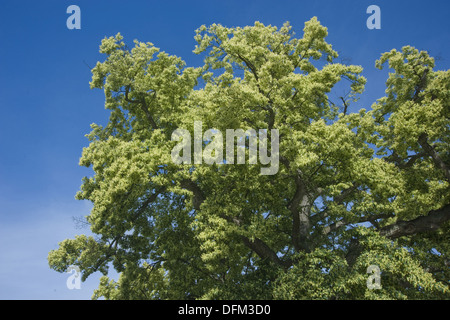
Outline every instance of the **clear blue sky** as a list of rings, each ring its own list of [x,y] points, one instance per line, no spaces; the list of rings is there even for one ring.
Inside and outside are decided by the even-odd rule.
[[[449,25],[450,2],[442,0],[414,1],[357,0],[347,1],[320,0],[232,1],[175,1],[57,0],[23,1],[2,0],[0,4],[0,229],[0,299],[89,299],[97,286],[99,276],[94,275],[81,285],[81,290],[69,290],[66,286],[67,274],[60,274],[48,268],[47,253],[56,248],[61,240],[89,230],[78,230],[72,219],[89,214],[90,204],[73,199],[83,176],[92,174],[89,169],[77,166],[83,148],[89,144],[84,135],[89,132],[91,123],[105,123],[108,115],[104,108],[102,91],[89,89],[90,69],[102,56],[97,52],[101,39],[121,32],[127,43],[132,44],[133,39],[153,43],[162,50],[181,57],[190,65],[198,66],[202,61],[192,53],[195,45],[194,30],[203,24],[220,23],[227,26],[243,26],[252,24],[257,20],[263,23],[281,26],[286,20],[290,22],[297,34],[301,35],[305,21],[316,15],[329,31],[328,40],[340,54],[353,64],[362,65],[368,81],[366,91],[358,104],[367,108],[384,93],[386,72],[375,69],[374,62],[383,52],[406,45],[411,45],[441,58],[437,63],[437,69],[450,69],[450,44]],[[366,28],[367,6],[375,4],[381,8],[381,30],[370,30]],[[77,4],[81,10],[81,30],[67,30],[67,6]]]

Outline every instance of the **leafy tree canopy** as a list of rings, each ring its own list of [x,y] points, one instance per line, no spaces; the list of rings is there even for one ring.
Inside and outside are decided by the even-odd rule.
[[[327,30],[315,17],[305,24],[301,38],[296,36],[288,23],[279,28],[257,22],[252,26],[230,28],[217,24],[202,26],[196,31],[194,52],[204,56],[204,65],[198,68],[188,67],[182,59],[162,51],[151,43],[134,42],[134,48],[127,47],[120,34],[103,40],[99,49],[106,57],[92,69],[91,88],[103,89],[110,119],[105,127],[93,123],[89,146],[83,150],[80,165],[93,168],[95,175],[84,178],[76,199],[92,201],[94,207],[86,219],[95,237],[83,235],[62,241],[48,256],[49,266],[62,273],[71,265],[79,266],[83,279],[97,271],[105,273],[92,298],[125,299],[449,299],[450,137],[450,72],[434,70],[434,59],[425,52],[408,46],[382,54],[375,66],[390,69],[385,94],[369,108],[351,114],[347,108],[364,90],[365,81],[361,67],[336,62],[339,55],[326,40]],[[204,130],[214,128],[224,133],[229,129],[277,129],[279,133],[279,171],[272,175],[260,175],[261,164],[175,164],[170,153],[178,142],[171,139],[175,129],[184,128],[193,134],[194,121],[201,121]],[[368,265],[377,265],[381,271],[381,289],[369,289],[366,282]],[[329,94],[338,83],[348,87],[349,96],[341,101],[332,101]],[[118,281],[110,280],[106,275],[111,266],[121,274]]]

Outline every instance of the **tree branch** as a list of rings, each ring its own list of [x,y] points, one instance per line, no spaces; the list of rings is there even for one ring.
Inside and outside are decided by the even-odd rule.
[[[435,148],[428,143],[428,136],[426,133],[422,133],[419,137],[418,141],[419,143],[427,154],[432,158],[435,164],[439,169],[443,171],[444,175],[448,182],[450,182],[450,170],[446,164],[435,150]]]
[[[193,205],[194,209],[198,211],[199,210],[201,205],[205,199],[204,193],[196,183],[189,179],[185,179],[181,181],[180,186],[185,189],[191,191],[193,194]]]
[[[431,210],[427,216],[421,216],[417,218],[410,221],[399,221],[394,224],[386,226],[380,229],[380,234],[386,237],[391,239],[395,239],[404,236],[413,235],[426,232],[434,231],[440,228],[443,223],[450,220],[450,204],[448,204],[443,207],[437,210]]]
[[[292,243],[296,251],[304,250],[309,252],[309,236],[310,224],[309,217],[311,205],[311,202],[302,178],[301,177],[301,172],[298,172],[295,178],[296,190],[291,200],[288,205],[288,209],[292,212]]]
[[[125,96],[124,98],[127,102],[135,104],[135,103],[140,104],[141,109],[144,113],[146,117],[153,129],[158,129],[158,127],[152,116],[148,110],[148,107],[144,96],[142,99],[136,100],[129,99],[129,94],[130,86],[126,86],[125,91]]]
[[[413,101],[416,102],[417,102],[419,97],[419,93],[427,86],[427,79],[426,77],[429,71],[428,67],[427,69],[425,69],[422,75],[419,83],[415,88],[415,92],[413,97]]]
[[[284,261],[280,259],[277,255],[265,242],[260,239],[255,237],[251,240],[247,237],[240,235],[243,242],[247,247],[255,252],[260,258],[269,260],[285,268],[291,267],[292,262],[288,261]],[[194,197],[193,199],[194,209],[199,210],[202,203],[205,199],[203,192],[196,183],[188,179],[186,179],[181,182],[181,186],[189,191],[193,192]],[[224,219],[240,227],[242,221],[236,217],[231,217],[224,215],[219,215]]]
[[[384,158],[387,162],[391,162],[401,169],[412,167],[417,160],[426,155],[426,153],[425,152],[421,152],[408,157],[410,159],[405,163],[403,160],[394,150],[393,153],[389,156]]]
[[[289,268],[292,264],[291,260],[285,261],[281,260],[273,250],[264,242],[258,238],[253,238],[252,240],[244,236],[240,236],[246,246],[252,250],[260,257],[263,259],[267,259],[285,268],[285,269]]]
[[[252,63],[245,58],[243,57],[238,53],[237,54],[237,55],[247,66],[250,69],[254,76],[257,82],[259,79],[256,69]]]
[[[113,256],[116,255],[118,245],[123,236],[125,235],[121,233],[117,235],[113,238],[106,251],[107,252],[104,257],[95,264],[92,269],[95,273],[99,268]],[[165,190],[165,186],[158,189],[144,201],[140,208],[134,213],[130,220],[132,222],[136,220],[148,206],[151,203],[155,201],[160,194],[162,192]]]
[[[344,202],[345,198],[349,196],[354,192],[358,190],[358,185],[354,183],[353,184],[352,186],[342,190],[340,194],[334,197],[333,202],[337,204],[341,204]],[[329,207],[327,207],[323,209],[323,210],[312,217],[312,220],[314,224],[328,216],[328,213]]]
[[[348,105],[343,97],[340,97],[340,98],[342,101],[344,105],[344,110],[343,112],[345,116],[347,114],[348,106]]]

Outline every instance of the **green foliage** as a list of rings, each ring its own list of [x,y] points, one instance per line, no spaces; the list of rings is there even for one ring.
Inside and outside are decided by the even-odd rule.
[[[197,29],[195,54],[204,55],[204,67],[188,68],[182,59],[162,52],[151,43],[134,42],[134,47],[129,50],[120,34],[103,40],[99,51],[107,56],[92,69],[91,88],[105,90],[105,108],[111,110],[109,123],[104,127],[94,124],[88,138],[91,144],[83,150],[80,165],[93,168],[94,176],[85,178],[76,199],[92,201],[93,208],[87,219],[95,238],[82,235],[61,242],[59,248],[48,253],[49,266],[62,273],[71,265],[79,266],[85,279],[96,270],[105,273],[92,298],[121,299],[449,299],[449,272],[450,163],[450,71],[434,71],[434,60],[427,53],[408,46],[382,54],[375,66],[390,68],[385,97],[381,97],[370,108],[349,114],[348,106],[364,91],[365,80],[360,66],[336,64],[337,53],[326,40],[327,30],[315,17],[305,23],[302,36],[297,38],[288,22],[279,28],[256,22],[253,26],[230,28],[215,24]],[[193,131],[194,121],[202,121],[204,128],[227,129],[278,129],[280,136],[280,169],[275,175],[259,175],[262,164],[176,164],[171,160],[172,132],[179,127]],[[380,267],[381,289],[368,289],[366,281],[370,264]],[[344,78],[350,101],[331,101],[330,93]],[[120,273],[119,281],[110,280],[106,275],[111,266]]]

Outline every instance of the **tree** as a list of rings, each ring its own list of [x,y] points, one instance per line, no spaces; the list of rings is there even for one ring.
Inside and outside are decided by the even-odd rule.
[[[449,299],[450,155],[450,72],[434,70],[434,60],[427,53],[408,46],[382,54],[376,65],[380,69],[387,66],[391,69],[386,84],[386,96],[379,99],[367,110],[350,113],[348,106],[363,92],[365,83],[361,67],[334,62],[338,55],[326,41],[327,30],[315,17],[305,23],[302,38],[297,38],[288,23],[279,28],[256,22],[253,26],[230,28],[215,24],[197,29],[195,53],[204,55],[204,67],[190,68],[178,57],[162,52],[151,43],[134,42],[134,48],[128,49],[120,34],[103,40],[99,51],[107,56],[92,69],[91,88],[104,89],[105,107],[111,111],[108,124],[103,127],[93,123],[89,146],[83,150],[80,165],[93,168],[95,175],[84,179],[76,198],[93,202],[93,210],[86,218],[95,237],[82,235],[62,241],[48,256],[49,266],[62,273],[72,264],[80,267],[83,281],[92,273],[114,267],[121,275],[117,282],[104,275],[92,298],[123,299]],[[228,129],[276,129],[279,134],[279,171],[271,175],[260,174],[261,164],[175,164],[170,155],[176,143],[171,134],[180,127],[193,133],[195,121],[201,121],[204,127],[224,132]],[[328,95],[341,79],[348,87],[350,99],[333,102]],[[380,271],[381,289],[367,287],[367,267],[376,265]]]

